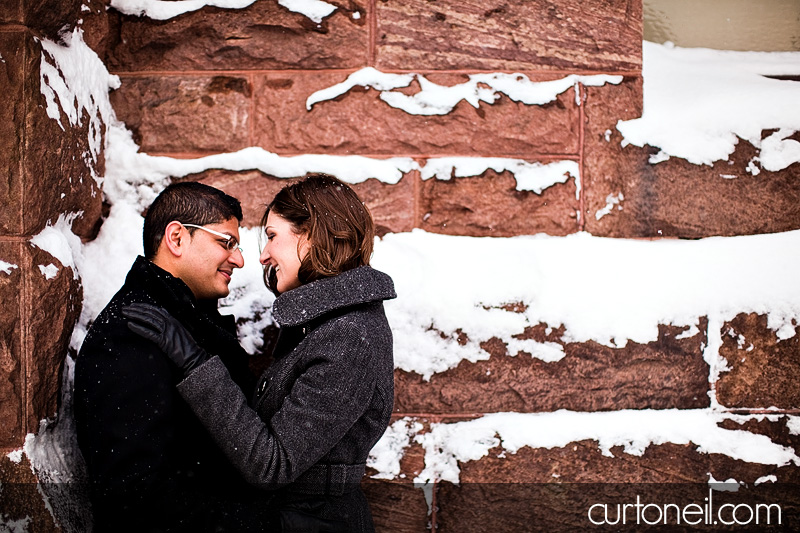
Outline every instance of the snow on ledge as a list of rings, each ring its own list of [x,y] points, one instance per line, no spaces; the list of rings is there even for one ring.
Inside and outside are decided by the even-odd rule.
[[[381,72],[371,67],[367,67],[352,74],[343,82],[314,93],[306,100],[306,107],[309,111],[317,103],[335,98],[358,86],[375,89],[381,92],[380,98],[389,105],[413,115],[447,115],[462,99],[477,109],[481,101],[492,105],[503,94],[514,101],[529,105],[543,105],[556,99],[558,95],[579,84],[590,86],[601,86],[607,83],[616,84],[622,82],[623,76],[607,75],[571,75],[553,81],[533,82],[523,74],[488,73],[472,74],[467,82],[451,86],[443,86],[432,82],[420,74],[390,74]],[[411,96],[393,90],[409,86],[414,79],[420,84],[420,91]],[[576,93],[576,103],[580,106],[580,100]]]
[[[765,436],[739,430],[730,430],[719,427],[719,423],[728,418],[726,414],[709,409],[689,410],[666,410],[625,410],[602,412],[579,412],[563,410],[543,413],[493,413],[470,421],[431,424],[429,433],[419,433],[421,427],[411,420],[401,419],[391,426],[384,438],[388,440],[405,441],[395,434],[405,428],[408,438],[422,445],[425,452],[425,468],[414,481],[421,484],[436,481],[459,482],[459,462],[478,460],[487,455],[490,449],[499,446],[513,454],[523,447],[553,449],[584,440],[595,440],[602,455],[613,457],[612,448],[622,445],[624,453],[641,457],[648,446],[670,443],[682,445],[694,444],[698,453],[721,454],[750,463],[784,466],[792,463],[800,467],[800,459],[792,449],[775,443]],[[378,477],[393,478],[399,470],[399,458],[392,456],[403,450],[400,446],[387,446],[382,439],[372,453],[383,456],[372,458],[370,466],[379,469]],[[380,472],[381,464],[393,467]]]
[[[395,336],[395,367],[422,375],[424,379],[457,366],[463,360],[474,362],[491,357],[479,345],[495,336],[507,343],[512,357],[520,349],[549,361],[556,360],[550,346],[519,346],[514,344],[529,325],[545,324],[554,329],[565,326],[562,342],[584,342],[592,340],[610,347],[623,347],[630,341],[645,344],[657,340],[659,324],[684,327],[696,334],[701,317],[709,317],[709,331],[740,313],[763,313],[779,340],[792,337],[800,320],[800,285],[796,280],[796,266],[800,261],[800,230],[778,234],[735,237],[716,237],[692,241],[676,240],[649,241],[602,238],[583,233],[558,238],[544,235],[503,238],[449,236],[416,231],[388,235],[376,242],[372,264],[393,277],[398,297],[384,306]],[[712,363],[717,355],[712,345],[705,355]],[[457,341],[460,332],[469,338],[463,345]]]
[[[5,274],[10,275],[12,270],[15,269],[19,268],[18,265],[10,263],[0,260],[0,272],[2,272]]]
[[[138,16],[145,16],[155,20],[165,20],[209,6],[225,9],[243,9],[253,4],[257,0],[184,0],[180,1],[150,0],[111,0],[111,6],[124,14]],[[333,13],[337,8],[336,6],[320,0],[278,0],[278,4],[294,12],[302,14],[318,24],[326,17]]]
[[[692,163],[711,165],[716,161],[727,160],[740,138],[748,141],[762,152],[751,164],[750,173],[758,174],[757,162],[768,171],[779,171],[800,160],[800,143],[785,137],[800,129],[800,83],[770,78],[771,75],[800,75],[800,52],[745,52],[676,47],[670,44],[661,45],[645,41],[643,47],[644,105],[642,118],[618,122],[617,128],[623,135],[623,145],[631,144],[641,147],[648,145],[662,149],[651,162],[655,164],[672,156],[682,158]],[[761,140],[762,132],[771,129],[781,130],[766,139]]]

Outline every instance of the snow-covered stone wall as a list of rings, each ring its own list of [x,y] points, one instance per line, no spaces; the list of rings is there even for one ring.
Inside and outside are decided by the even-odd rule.
[[[259,367],[274,332],[257,262],[257,225],[264,205],[288,180],[321,170],[351,183],[370,207],[380,230],[373,265],[393,275],[400,297],[386,306],[395,334],[395,418],[371,456],[365,486],[379,531],[515,531],[588,528],[587,504],[609,501],[613,490],[664,486],[680,506],[740,486],[739,496],[775,502],[763,489],[800,482],[800,282],[800,162],[799,53],[753,55],[692,50],[643,43],[641,2],[522,1],[486,2],[363,0],[228,0],[177,2],[155,0],[63,1],[43,14],[19,1],[0,7],[0,87],[13,96],[0,111],[0,155],[9,171],[1,192],[10,199],[0,215],[0,292],[6,309],[0,319],[0,445],[8,456],[0,464],[0,528],[38,528],[55,520],[66,530],[81,530],[87,517],[69,496],[46,488],[26,499],[10,497],[6,486],[32,481],[70,481],[79,467],[69,424],[70,353],[74,355],[90,322],[121,283],[140,246],[141,211],[170,180],[201,180],[243,200],[245,268],[236,274],[223,310],[240,318],[240,339]],[[797,500],[780,499],[787,520],[800,521]]]

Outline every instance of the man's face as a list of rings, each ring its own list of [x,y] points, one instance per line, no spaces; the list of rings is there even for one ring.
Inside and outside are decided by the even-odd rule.
[[[229,285],[234,268],[241,268],[244,264],[244,259],[241,252],[235,247],[232,252],[227,250],[225,239],[197,227],[191,236],[187,231],[186,237],[189,241],[181,258],[179,271],[176,276],[186,283],[198,300],[223,298],[229,294]],[[223,222],[208,224],[202,227],[232,236],[239,242],[238,222],[236,218],[232,218]]]

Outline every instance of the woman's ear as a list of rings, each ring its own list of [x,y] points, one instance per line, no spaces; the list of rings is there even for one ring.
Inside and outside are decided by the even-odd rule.
[[[188,237],[188,233],[183,225],[177,221],[172,221],[167,226],[162,240],[162,244],[167,252],[174,257],[179,257],[182,255],[185,248],[185,244]]]

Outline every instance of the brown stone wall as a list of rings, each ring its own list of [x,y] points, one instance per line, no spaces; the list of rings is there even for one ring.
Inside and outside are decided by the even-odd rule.
[[[630,238],[689,238],[766,233],[800,228],[800,181],[796,164],[763,180],[744,174],[753,149],[742,142],[730,161],[700,167],[675,158],[655,165],[648,162],[653,150],[621,145],[615,122],[642,115],[642,8],[640,0],[577,1],[334,0],[338,10],[318,24],[269,0],[260,0],[243,9],[206,8],[162,21],[122,14],[92,1],[89,13],[81,13],[79,1],[24,3],[20,0],[0,4],[0,89],[14,97],[0,109],[0,157],[8,176],[0,185],[6,208],[0,214],[0,259],[20,266],[7,275],[0,272],[0,295],[12,304],[0,319],[0,425],[10,429],[0,435],[5,452],[19,447],[41,418],[55,414],[60,366],[80,306],[66,296],[80,291],[68,268],[46,281],[36,265],[55,261],[27,241],[61,213],[85,211],[72,228],[88,240],[101,214],[100,196],[86,170],[65,164],[81,147],[84,131],[62,131],[43,111],[38,69],[41,46],[37,40],[82,17],[87,41],[123,84],[110,95],[117,117],[125,123],[143,152],[186,159],[257,146],[283,156],[318,154],[413,158],[421,167],[428,159],[448,156],[505,157],[536,163],[571,160],[581,167],[580,193],[574,179],[537,193],[516,190],[513,174],[489,170],[476,177],[423,180],[419,171],[409,171],[394,185],[371,179],[354,186],[373,212],[380,234],[420,229],[443,234],[498,237],[543,233],[559,237],[585,230],[596,236]],[[488,360],[462,364],[425,380],[415,373],[396,370],[395,419],[411,418],[425,425],[470,420],[494,412],[609,411],[624,409],[695,409],[709,407],[711,390],[723,407],[750,414],[775,406],[779,415],[800,413],[798,337],[779,342],[761,315],[740,315],[725,325],[721,354],[731,368],[712,384],[703,352],[709,341],[704,318],[696,335],[686,338],[680,329],[662,324],[657,341],[612,348],[591,342],[570,344],[541,324],[530,328],[523,337],[562,344],[566,357],[548,364],[523,353],[513,356],[498,338],[483,343]],[[403,456],[400,478],[364,482],[379,531],[514,531],[565,528],[563,503],[552,483],[707,483],[708,475],[750,482],[770,473],[797,482],[797,466],[766,467],[703,452],[691,445],[655,444],[639,457],[615,449],[612,457],[600,453],[595,441],[582,441],[551,449],[492,450],[488,457],[460,464],[462,484],[436,483],[428,493],[410,483],[425,468],[422,446],[413,442]],[[533,81],[557,80],[573,73],[620,75],[623,82],[596,87],[574,86],[546,105],[524,105],[502,95],[492,105],[461,102],[447,115],[414,116],[385,104],[374,89],[357,88],[306,109],[306,98],[369,65],[387,73],[416,73],[437,84],[452,86],[477,73],[521,73]],[[257,224],[265,203],[287,181],[258,171],[210,170],[184,179],[203,180],[242,199],[247,227]],[[738,427],[800,450],[784,419]],[[625,207],[597,220],[608,196],[624,194]],[[531,515],[531,500],[548,502]],[[77,173],[85,179],[66,183],[64,176]],[[736,180],[718,179],[721,173],[744,176]],[[44,339],[34,334],[44,328],[53,332]],[[754,349],[742,354],[741,337]],[[414,81],[405,93],[420,89]]]
[[[41,420],[56,416],[59,400],[61,374],[73,328],[81,311],[82,289],[71,268],[64,267],[55,257],[31,244],[31,238],[58,221],[60,215],[81,212],[73,221],[72,232],[88,239],[94,232],[100,216],[102,197],[91,170],[103,175],[102,157],[93,170],[83,160],[88,147],[88,120],[73,128],[62,113],[63,128],[46,114],[46,102],[40,88],[41,39],[58,41],[60,32],[71,32],[81,16],[81,1],[24,2],[20,0],[11,0],[0,5],[0,91],[5,97],[0,110],[0,167],[3,173],[0,188],[0,261],[14,266],[0,273],[0,288],[3,310],[0,314],[0,445],[0,523],[10,525],[16,522],[33,531],[51,531],[57,528],[39,492],[27,458],[15,463],[6,454],[22,447],[26,435],[39,430]],[[55,276],[47,277],[40,268],[53,264],[58,270]],[[97,13],[104,6],[92,6]]]

